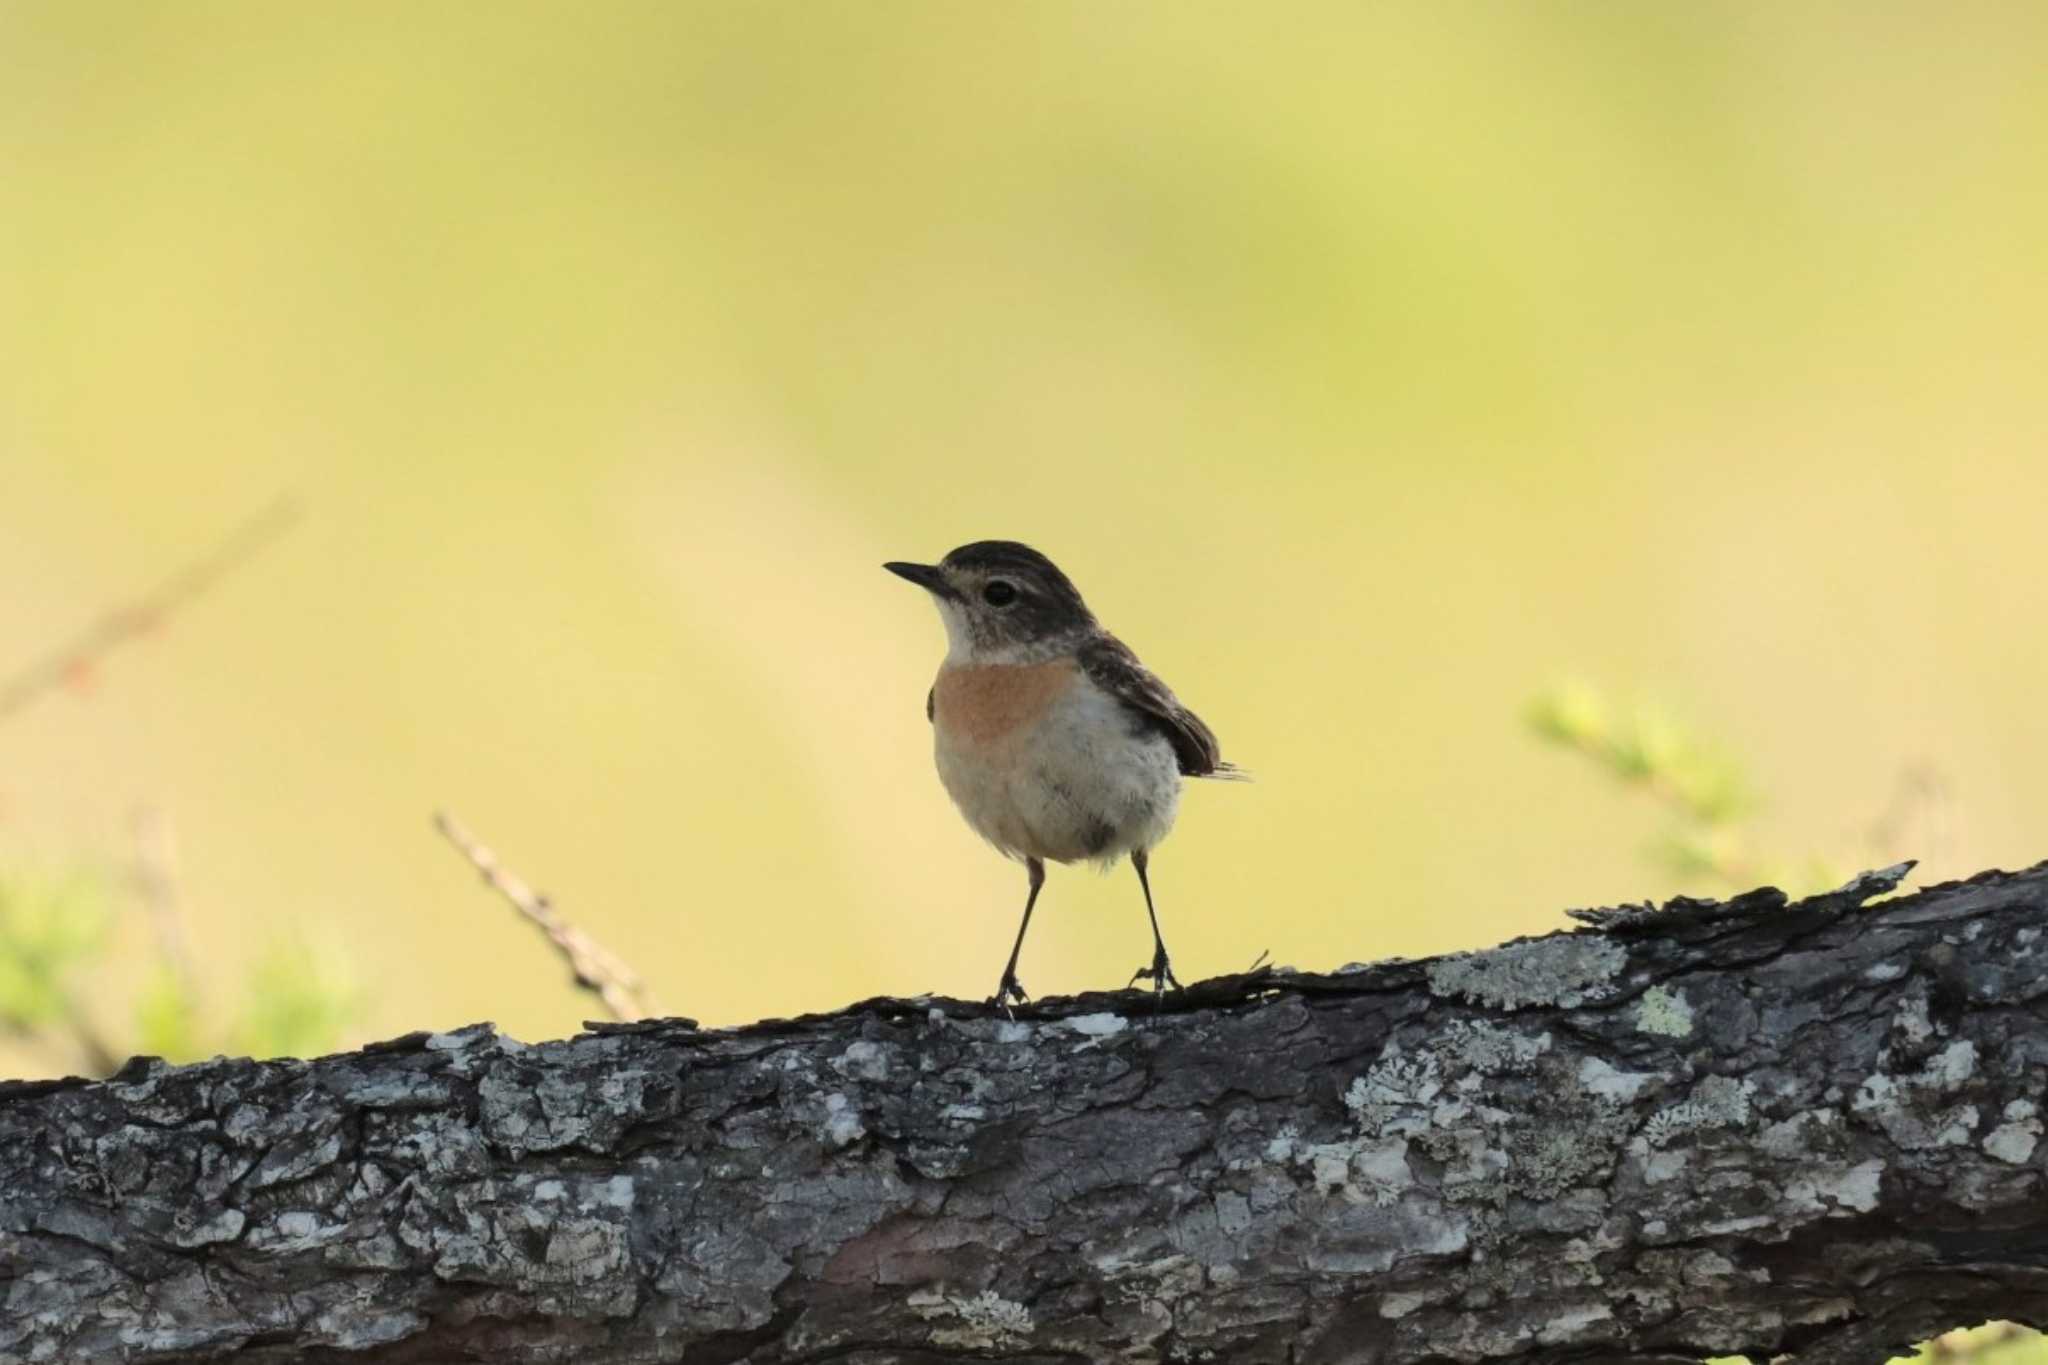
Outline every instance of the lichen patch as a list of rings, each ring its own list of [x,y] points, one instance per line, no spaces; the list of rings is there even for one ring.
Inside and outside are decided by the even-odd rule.
[[[1898,1076],[1880,1070],[1865,1077],[1850,1100],[1851,1111],[1882,1128],[1893,1141],[1907,1149],[1966,1145],[1972,1140],[1980,1118],[1975,1105],[1966,1103],[1941,1108],[1935,1097],[1962,1087],[1977,1073],[1977,1055],[1974,1042],[1960,1038],[1929,1058],[1917,1071]],[[1889,1050],[1879,1056],[1881,1062],[1889,1057]]]
[[[1557,934],[1484,951],[1436,959],[1428,963],[1427,976],[1433,992],[1504,1010],[1551,1006],[1570,1008],[1609,997],[1613,992],[1613,980],[1627,964],[1627,953],[1611,940],[1583,934]]]
[[[972,1296],[953,1295],[941,1290],[919,1290],[908,1297],[909,1307],[924,1321],[936,1324],[931,1337],[936,1345],[961,1349],[987,1351],[1011,1347],[1028,1338],[1034,1323],[1027,1305],[1001,1297],[989,1289]]]
[[[1549,1032],[1531,1033],[1478,1020],[1453,1020],[1437,1047],[1448,1060],[1487,1075],[1513,1074],[1525,1071],[1539,1058],[1551,1051],[1553,1041]]]
[[[1786,1198],[1794,1207],[1810,1211],[1823,1212],[1834,1206],[1858,1212],[1868,1212],[1877,1206],[1885,1164],[1881,1159],[1873,1158],[1850,1166],[1812,1167],[1788,1183],[1785,1189]]]
[[[875,1042],[863,1039],[851,1043],[832,1063],[833,1069],[843,1076],[872,1081],[882,1081],[888,1078],[890,1070],[889,1058],[884,1049]]]
[[[1988,1134],[1982,1144],[1984,1150],[1994,1158],[2015,1165],[2024,1164],[2032,1157],[2043,1130],[2035,1104],[2026,1100],[2013,1100],[2006,1105],[2002,1115],[2003,1121]]]
[[[1614,1318],[1611,1309],[1604,1303],[1593,1302],[1581,1304],[1567,1310],[1548,1320],[1538,1329],[1537,1338],[1540,1343],[1553,1344],[1569,1341],[1583,1333],[1585,1328]]]
[[[1653,1113],[1636,1140],[1648,1149],[1661,1148],[1677,1136],[1705,1128],[1745,1126],[1750,1120],[1754,1081],[1715,1075],[1704,1078],[1686,1100]]]
[[[1600,1058],[1589,1056],[1583,1059],[1577,1073],[1581,1085],[1594,1096],[1617,1103],[1625,1103],[1632,1100],[1655,1077],[1648,1073],[1623,1072]]]
[[[1694,1027],[1694,1011],[1682,991],[1653,985],[1643,992],[1636,1004],[1636,1026],[1640,1032],[1676,1038],[1689,1037]]]
[[[836,1093],[825,1096],[823,1102],[825,1117],[822,1133],[825,1140],[835,1148],[844,1148],[865,1135],[866,1130],[845,1094]]]
[[[1976,1045],[1968,1039],[1961,1039],[1951,1044],[1929,1060],[1917,1079],[1919,1083],[1930,1088],[1953,1089],[1968,1080],[1976,1071]]]

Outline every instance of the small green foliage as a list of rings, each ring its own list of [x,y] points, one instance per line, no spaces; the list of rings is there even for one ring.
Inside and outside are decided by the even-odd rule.
[[[1565,684],[1536,695],[1526,709],[1525,718],[1540,737],[1572,747],[1594,751],[1602,744],[1611,726],[1604,698],[1581,684]]]
[[[309,1057],[334,1049],[359,1012],[361,995],[343,954],[329,945],[316,948],[300,940],[277,945],[252,969],[246,1009],[230,1034],[231,1050],[260,1058],[278,1056]]]
[[[1924,1344],[1911,1355],[1895,1358],[1894,1365],[2048,1365],[2048,1336],[2012,1323],[1991,1323],[1980,1327],[1949,1332]],[[1710,1360],[1705,1365],[1750,1365],[1746,1357],[1727,1357]]]
[[[2048,1337],[2014,1323],[1991,1323],[1981,1327],[1951,1332],[1926,1344],[1915,1355],[1903,1359],[1915,1362],[1934,1362],[1938,1365],[2048,1365]]]
[[[1525,718],[1538,737],[1584,756],[1624,784],[1647,792],[1671,812],[1674,824],[1653,846],[1654,856],[1678,878],[1741,884],[1759,872],[1737,822],[1756,807],[1751,785],[1737,763],[1658,708],[1640,704],[1624,712],[1585,684],[1566,684],[1539,694],[1526,709]]]
[[[359,1014],[360,996],[341,950],[330,946],[317,952],[302,943],[279,944],[252,967],[237,1021],[224,1032],[211,1024],[200,984],[167,955],[128,1006],[131,1034],[104,1036],[80,1000],[115,953],[116,906],[110,877],[90,869],[53,876],[0,875],[0,1030],[30,1042],[60,1065],[105,1074],[132,1052],[185,1062],[231,1050],[257,1056],[308,1056],[336,1049]]]
[[[1625,782],[1646,787],[1693,821],[1706,826],[1721,826],[1746,812],[1753,803],[1740,768],[1659,709],[1642,705],[1619,715],[1603,696],[1583,684],[1567,684],[1537,695],[1526,711],[1527,720],[1538,736],[1586,755]]]
[[[16,875],[0,878],[0,1027],[27,1034],[56,1028],[76,1012],[71,980],[102,951],[110,918],[103,881],[88,872],[77,871],[55,876]]]
[[[197,991],[180,975],[168,968],[160,968],[154,980],[137,998],[134,1013],[135,1047],[139,1053],[162,1057],[174,1063],[190,1062],[211,1055],[203,1040],[201,1004]]]
[[[1524,714],[1537,736],[1586,757],[1623,784],[1651,795],[1669,814],[1672,822],[1651,844],[1652,857],[1680,881],[1713,883],[1734,891],[1770,883],[1798,896],[1842,885],[1853,869],[1919,855],[1923,850],[1902,848],[1901,834],[1913,801],[1941,795],[1938,780],[1916,773],[1899,803],[1905,811],[1888,813],[1875,828],[1862,861],[1808,855],[1798,859],[1764,858],[1754,853],[1744,822],[1758,806],[1753,785],[1734,760],[1653,706],[1639,705],[1623,711],[1594,689],[1577,683],[1553,688],[1534,697]]]

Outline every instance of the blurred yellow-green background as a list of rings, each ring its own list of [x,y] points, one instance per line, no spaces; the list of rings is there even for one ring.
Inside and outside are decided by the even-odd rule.
[[[292,527],[161,625],[0,721],[0,871],[106,880],[111,954],[84,977],[83,1006],[118,1040],[150,979],[153,940],[124,882],[139,816],[175,833],[177,896],[214,1027],[286,947],[348,983],[350,1039],[491,1018],[523,1038],[562,1035],[599,1011],[431,829],[444,806],[648,978],[663,1007],[722,1024],[886,993],[988,993],[1013,930],[1024,878],[966,832],[932,774],[923,698],[942,645],[931,607],[877,566],[997,535],[1047,549],[1259,781],[1193,789],[1153,875],[1181,975],[1450,950],[1558,926],[1561,909],[1701,886],[1647,852],[1670,824],[1659,803],[1530,735],[1528,698],[1566,677],[1667,709],[1742,763],[1753,847],[1834,867],[1918,852],[1934,877],[2048,857],[2048,660],[2041,647],[2048,489],[2048,9],[2038,5],[805,4],[22,4],[0,14],[0,683],[288,495]],[[1041,994],[1122,983],[1149,945],[1134,880],[1056,868],[1020,974]],[[1905,781],[1940,790],[1940,817],[1883,824]],[[62,1069],[49,1053],[10,1044],[0,1070]]]

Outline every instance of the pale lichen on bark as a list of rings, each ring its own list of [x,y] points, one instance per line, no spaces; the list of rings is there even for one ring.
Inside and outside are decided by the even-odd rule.
[[[2048,1051],[2041,949],[2048,913],[2047,866],[1867,905],[1895,876],[1789,906],[1774,894],[1587,913],[1595,928],[1427,962],[1392,962],[1326,975],[1269,971],[1204,983],[1164,1001],[1109,993],[1003,1013],[956,1001],[883,999],[825,1016],[713,1032],[663,1020],[528,1047],[482,1028],[408,1038],[316,1062],[133,1064],[110,1082],[13,1084],[0,1093],[0,1365],[32,1361],[1072,1361],[1680,1360],[1727,1352],[1875,1361],[1897,1344],[1974,1318],[2048,1318],[2048,1151],[2039,1140]]]

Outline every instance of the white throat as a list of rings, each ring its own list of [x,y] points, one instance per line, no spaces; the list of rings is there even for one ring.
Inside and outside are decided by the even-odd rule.
[[[948,647],[944,665],[955,668],[1034,664],[1069,652],[1072,642],[1069,637],[1024,641],[985,642],[977,640],[966,610],[958,602],[934,597],[947,633]]]

